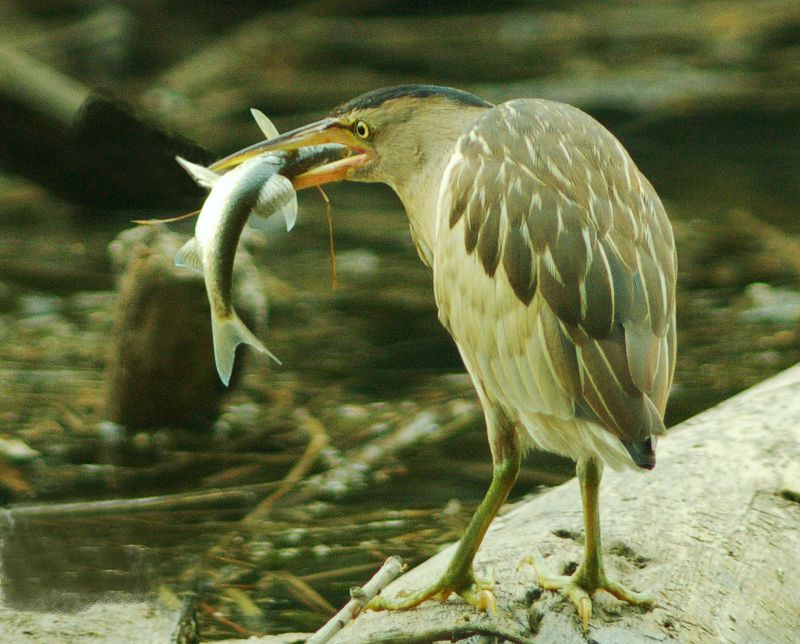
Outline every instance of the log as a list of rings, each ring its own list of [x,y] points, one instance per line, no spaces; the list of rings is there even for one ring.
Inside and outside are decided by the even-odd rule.
[[[42,184],[55,194],[87,207],[106,209],[178,208],[195,202],[202,192],[174,161],[175,154],[201,162],[211,161],[212,155],[188,140],[163,132],[158,126],[135,115],[129,107],[114,99],[93,91],[67,75],[14,48],[0,44],[0,121],[4,126],[0,144],[0,164]]]
[[[800,366],[795,367],[677,426],[659,443],[657,468],[650,474],[607,472],[600,495],[608,573],[632,588],[654,592],[658,604],[649,612],[623,604],[603,593],[596,594],[589,636],[593,642],[633,643],[671,640],[683,642],[790,642],[800,633],[800,427]],[[493,570],[498,614],[479,614],[455,597],[445,603],[426,602],[413,611],[394,613],[365,612],[330,641],[339,643],[414,642],[465,637],[471,633],[501,633],[508,641],[586,642],[576,610],[558,594],[538,591],[531,566],[519,565],[536,547],[555,572],[581,558],[582,521],[578,488],[574,480],[520,504],[494,522],[477,557],[476,570]],[[452,546],[394,582],[383,592],[389,595],[422,586],[438,577],[452,554]]]

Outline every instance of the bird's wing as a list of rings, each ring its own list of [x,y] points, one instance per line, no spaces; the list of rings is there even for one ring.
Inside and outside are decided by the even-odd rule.
[[[463,248],[494,284],[493,306],[502,295],[502,280],[509,286],[503,293],[529,311],[506,314],[505,338],[519,325],[512,315],[535,317],[526,321],[527,334],[537,334],[549,372],[561,391],[572,399],[575,415],[597,422],[626,442],[642,441],[664,430],[662,418],[674,370],[676,258],[671,228],[659,198],[618,141],[605,128],[578,109],[550,101],[518,100],[502,104],[480,116],[461,136],[444,175],[439,198],[439,237],[459,234]],[[515,376],[497,384],[509,386]]]

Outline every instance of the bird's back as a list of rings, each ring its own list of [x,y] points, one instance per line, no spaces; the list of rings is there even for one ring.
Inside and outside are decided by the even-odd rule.
[[[676,259],[671,227],[658,196],[619,142],[603,126],[576,108],[550,101],[519,99],[489,109],[468,126],[457,143],[442,180],[438,204],[433,265],[435,293],[442,321],[452,334],[485,405],[495,405],[527,430],[526,435],[539,447],[577,458],[597,454],[612,466],[654,466],[651,436],[664,432],[663,414],[672,380],[675,358],[675,289]]]

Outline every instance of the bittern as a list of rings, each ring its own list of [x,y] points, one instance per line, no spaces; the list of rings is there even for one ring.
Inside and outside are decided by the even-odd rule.
[[[604,462],[613,468],[653,469],[655,436],[664,433],[663,415],[673,376],[676,346],[675,303],[676,256],[671,226],[659,197],[618,140],[605,127],[577,108],[549,100],[519,99],[495,105],[467,92],[438,86],[410,85],[372,91],[335,108],[327,118],[240,151],[211,167],[223,170],[261,152],[326,143],[341,143],[351,150],[349,157],[314,169],[295,180],[297,188],[339,180],[388,183],[398,195],[407,211],[412,237],[422,261],[431,267],[439,319],[454,339],[482,405],[493,461],[493,478],[442,577],[432,585],[402,597],[375,599],[371,608],[403,609],[456,592],[474,605],[486,604],[486,584],[477,580],[471,564],[486,531],[517,477],[522,453],[530,447],[550,451],[575,459],[582,498],[586,537],[584,560],[570,577],[548,577],[540,558],[533,560],[541,587],[560,590],[576,603],[585,628],[591,615],[591,596],[600,588],[631,604],[650,605],[652,597],[629,590],[608,578],[602,558],[598,495]]]

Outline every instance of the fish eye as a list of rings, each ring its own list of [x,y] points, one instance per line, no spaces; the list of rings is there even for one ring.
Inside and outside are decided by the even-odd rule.
[[[357,137],[364,139],[368,139],[371,134],[371,130],[369,126],[366,122],[362,120],[357,120],[353,127],[353,130]]]

